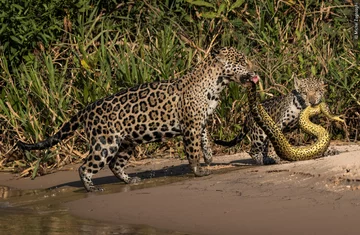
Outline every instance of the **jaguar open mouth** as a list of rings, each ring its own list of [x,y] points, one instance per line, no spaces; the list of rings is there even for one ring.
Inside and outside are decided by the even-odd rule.
[[[256,84],[260,79],[258,75],[251,77],[250,81],[254,82]]]

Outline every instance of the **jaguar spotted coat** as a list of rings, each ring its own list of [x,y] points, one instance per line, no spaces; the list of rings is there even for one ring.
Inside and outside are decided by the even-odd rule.
[[[89,104],[84,110],[80,111],[66,123],[62,127],[57,133],[45,140],[34,144],[27,144],[19,141],[17,145],[20,149],[28,150],[49,148],[64,139],[72,135],[77,128],[82,125],[90,142],[90,151],[84,163],[79,169],[79,175],[87,191],[95,191],[101,189],[94,186],[91,177],[107,164],[108,164],[115,176],[127,183],[132,183],[140,181],[137,177],[131,178],[123,171],[126,165],[134,151],[137,144],[154,142],[177,136],[182,135],[186,154],[191,168],[196,176],[203,176],[211,174],[208,169],[200,167],[199,159],[203,153],[205,163],[209,164],[212,160],[212,152],[209,146],[206,127],[206,122],[218,104],[220,93],[231,80],[241,84],[251,80],[259,80],[258,76],[252,71],[251,64],[244,55],[233,48],[223,48],[208,57],[191,71],[178,80],[174,81],[156,82],[145,84],[122,90],[118,93]]]

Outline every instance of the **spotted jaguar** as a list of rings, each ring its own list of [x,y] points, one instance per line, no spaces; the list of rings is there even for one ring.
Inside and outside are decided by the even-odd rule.
[[[262,105],[273,120],[283,132],[290,132],[298,127],[300,112],[309,106],[313,106],[318,105],[323,97],[326,90],[326,87],[322,79],[315,78],[311,77],[306,79],[299,79],[295,77],[294,82],[294,90],[289,94],[268,99],[262,102]],[[249,152],[250,156],[260,165],[277,163],[281,160],[274,153],[271,142],[270,143],[265,133],[257,124],[250,113],[246,118],[241,131],[235,138],[229,141],[219,140],[213,140],[216,144],[229,147],[234,146],[242,141],[245,136],[250,132],[251,148]]]
[[[209,143],[206,123],[218,104],[221,91],[232,81],[242,84],[251,80],[255,82],[259,81],[259,76],[252,70],[252,66],[244,54],[231,47],[226,47],[211,53],[207,58],[178,80],[147,83],[122,90],[118,93],[96,101],[77,113],[52,136],[41,142],[29,144],[19,141],[16,145],[23,150],[38,150],[48,148],[58,143],[62,140],[70,136],[82,125],[89,140],[90,149],[84,163],[79,169],[79,174],[84,186],[87,191],[103,190],[93,184],[92,177],[107,164],[115,176],[126,183],[135,183],[140,181],[139,177],[131,177],[126,174],[124,169],[130,158],[134,154],[136,145],[144,143],[157,142],[176,136],[183,136],[184,149],[191,169],[196,176],[205,176],[210,174],[209,168],[201,167],[199,161],[202,153],[206,164],[212,163],[212,153]]]

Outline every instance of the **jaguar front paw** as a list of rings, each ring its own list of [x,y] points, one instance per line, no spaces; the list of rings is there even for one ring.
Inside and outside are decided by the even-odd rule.
[[[208,157],[204,158],[204,160],[205,164],[210,165],[213,161],[213,157],[211,156],[212,157]]]
[[[94,186],[88,186],[90,187],[85,187],[88,192],[102,192],[105,190],[103,188]]]
[[[199,166],[194,166],[196,167],[192,167],[192,169],[196,177],[200,177],[210,175],[211,173],[211,172],[208,168],[204,168]]]
[[[137,177],[124,177],[123,180],[126,184],[135,184],[141,182],[141,178]]]

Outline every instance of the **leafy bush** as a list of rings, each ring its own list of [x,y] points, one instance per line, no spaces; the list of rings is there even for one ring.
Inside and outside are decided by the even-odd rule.
[[[85,139],[83,132],[48,151],[40,151],[24,154],[12,149],[18,139],[30,142],[41,140],[52,134],[77,111],[89,103],[125,87],[140,83],[179,77],[207,55],[214,46],[233,46],[244,51],[257,66],[257,70],[261,76],[261,94],[263,98],[275,95],[288,93],[292,88],[292,78],[313,75],[324,78],[329,85],[326,100],[334,113],[345,113],[348,117],[348,127],[330,129],[335,138],[357,139],[359,103],[359,41],[353,41],[353,6],[344,4],[340,1],[242,1],[192,1],[124,1],[52,0],[38,1],[0,0],[0,16],[0,165],[9,169],[23,170],[22,175],[45,173],[56,167],[81,159],[86,151]],[[246,94],[235,84],[231,84],[229,89],[224,92],[222,102],[211,125],[213,136],[229,138],[237,132],[246,113]],[[158,145],[147,147],[149,151],[156,151]]]

